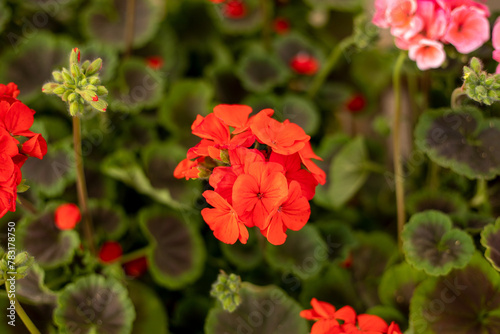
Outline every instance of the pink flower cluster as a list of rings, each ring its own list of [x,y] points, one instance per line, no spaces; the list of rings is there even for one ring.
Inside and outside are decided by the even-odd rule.
[[[500,22],[500,18],[498,18],[495,23],[493,28],[492,37],[492,43],[494,48],[493,55],[493,59],[498,62],[500,63]],[[500,64],[497,66],[496,73],[499,74],[500,72]]]
[[[446,59],[446,54],[444,50],[444,44],[452,44],[461,54],[467,54],[477,49],[490,39],[490,28],[488,19],[490,12],[487,6],[472,0],[375,0],[376,11],[372,21],[377,26],[383,28],[390,28],[392,34],[396,40],[396,46],[401,49],[409,51],[409,58],[415,61],[421,70],[440,67]]]

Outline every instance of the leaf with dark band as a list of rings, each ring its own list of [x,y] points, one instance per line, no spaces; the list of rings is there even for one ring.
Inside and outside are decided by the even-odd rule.
[[[54,312],[54,320],[63,334],[126,334],[131,332],[133,322],[135,318],[135,313],[133,305],[128,295],[127,291],[120,282],[115,279],[94,274],[80,278],[75,282],[68,285],[62,290],[58,300],[58,305]]]
[[[486,249],[485,256],[491,263],[496,270],[500,271],[500,218],[493,224],[487,225],[484,229],[481,234],[481,243]]]
[[[183,216],[176,214],[171,214],[163,209],[150,208],[144,210],[139,214],[139,218],[142,230],[150,241],[152,245],[147,254],[150,272],[157,283],[162,285],[170,289],[180,289],[194,282],[201,274],[204,266],[205,254],[204,244],[202,239],[198,232],[194,229],[193,221],[185,222]]]
[[[55,223],[54,212],[58,205],[53,203],[48,205],[45,211],[37,216],[33,217],[26,217],[19,223],[18,234],[19,248],[26,251],[35,258],[36,263],[45,268],[53,268],[63,264],[69,263],[72,261],[75,250],[79,247],[80,242],[79,237],[77,232],[73,230],[61,230],[56,227]]]
[[[459,194],[451,191],[441,192],[428,190],[426,189],[414,193],[409,196],[407,205],[409,213],[412,214],[428,210],[434,210],[442,212],[446,214],[460,216],[464,215],[467,211],[468,204]]]
[[[460,334],[497,334],[500,327],[500,276],[477,251],[464,269],[455,269],[445,276],[428,278],[416,289],[410,305],[410,332],[422,334],[443,334],[447,333]]]
[[[451,168],[454,172],[472,179],[491,179],[500,174],[500,119],[484,119],[481,111],[471,107],[452,110],[444,109],[429,111],[425,112],[420,118],[415,131],[416,143],[432,160],[441,166]]]
[[[240,290],[240,293],[242,302],[235,311],[231,313],[222,309],[220,305],[214,308],[209,313],[205,325],[205,334],[219,334],[223,333],[227,334],[248,333],[271,334],[303,334],[308,332],[307,321],[299,316],[302,307],[282,290],[274,286],[259,287],[245,282]]]
[[[459,229],[453,227],[452,222],[448,216],[440,212],[431,210],[415,214],[405,226],[402,233],[403,243],[403,249],[405,253],[407,261],[417,269],[423,269],[427,274],[437,276],[446,274],[455,268],[462,268],[467,265],[474,252],[475,248],[472,238],[465,232]]]

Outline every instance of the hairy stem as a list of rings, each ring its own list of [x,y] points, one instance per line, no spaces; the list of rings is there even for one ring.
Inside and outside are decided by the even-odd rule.
[[[396,199],[397,211],[397,219],[398,245],[401,252],[402,248],[402,239],[401,235],[406,220],[405,213],[404,181],[401,151],[401,115],[402,111],[401,100],[401,74],[402,66],[406,57],[406,53],[401,52],[396,62],[393,74],[394,100],[393,135],[393,153],[395,180]]]
[[[124,255],[118,259],[116,260],[123,264],[146,256],[150,248],[148,245],[147,247],[141,248],[130,253]]]
[[[10,283],[7,279],[5,282],[5,286],[7,293],[7,295],[10,301],[10,304],[14,304],[15,310],[28,330],[31,334],[40,334],[40,332],[30,319],[15,296],[15,294],[9,291],[15,291],[11,289]]]
[[[93,230],[91,218],[88,208],[88,198],[84,170],[81,140],[81,129],[80,118],[74,115],[73,120],[73,139],[77,179],[77,188],[79,205],[81,210],[85,239],[92,254],[96,254],[93,238]]]
[[[131,53],[133,43],[135,26],[135,14],[136,0],[127,0],[125,30],[124,34],[125,38],[125,55],[128,57]]]

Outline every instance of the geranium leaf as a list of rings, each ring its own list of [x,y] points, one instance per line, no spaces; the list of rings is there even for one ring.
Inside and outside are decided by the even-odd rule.
[[[126,231],[128,227],[128,222],[124,211],[122,207],[116,206],[105,200],[91,200],[89,203],[89,210],[96,234],[100,240],[104,241],[111,240],[118,240]]]
[[[246,244],[239,243],[239,242],[232,245],[223,243],[220,243],[220,247],[222,252],[227,260],[234,265],[243,270],[249,270],[254,268],[262,262],[263,256],[262,251],[258,243],[258,239],[255,233],[261,233],[259,232],[255,232],[252,228],[248,231],[250,236]]]
[[[160,99],[164,83],[158,72],[148,67],[143,60],[135,58],[130,58],[121,63],[118,69],[118,77],[110,87],[109,91],[110,101],[110,105],[113,110],[125,112],[140,112],[142,109],[156,106]]]
[[[440,334],[444,333],[469,334],[496,333],[500,325],[500,276],[477,251],[464,269],[455,269],[445,276],[431,277],[419,285],[415,291],[410,306],[410,331],[414,333],[429,334]]]
[[[407,316],[408,313],[403,313],[398,309],[391,306],[383,305],[377,305],[366,310],[367,314],[377,315],[384,320],[389,324],[394,321],[399,325],[402,330],[407,326],[408,321]]]
[[[329,189],[329,193],[333,206],[338,208],[344,205],[362,186],[367,180],[369,173],[364,166],[364,165],[368,159],[363,137],[358,137],[344,146],[334,159],[330,170],[331,184]]]
[[[48,151],[42,160],[36,159],[28,159],[22,167],[23,178],[27,179],[28,183],[35,192],[48,197],[55,197],[60,196],[68,185],[75,181],[76,175],[73,155],[69,141],[64,141],[58,144],[48,146]]]
[[[250,91],[261,93],[268,92],[275,87],[285,82],[288,76],[286,67],[272,56],[263,51],[258,47],[249,47],[242,56],[236,68],[236,73],[241,80],[244,87]]]
[[[111,45],[121,50],[126,48],[124,36],[127,22],[126,14],[128,1],[124,0],[114,0],[105,3],[99,2],[95,2],[88,6],[82,15],[82,29],[89,39],[100,41],[102,44]],[[136,16],[134,21],[133,44],[135,48],[143,45],[152,37],[159,26],[165,9],[165,3],[161,1],[149,0],[139,0],[134,2],[135,6],[134,11],[141,14]]]
[[[30,268],[27,275],[23,279],[16,281],[16,294],[31,302],[35,304],[46,304],[55,307],[57,299],[57,294],[49,289],[44,282],[45,273],[43,269],[35,262]]]
[[[383,274],[378,290],[380,301],[385,305],[391,306],[396,308],[405,315],[409,313],[410,302],[415,289],[421,281],[427,278],[427,275],[422,271],[417,270],[406,262],[405,262],[389,267]]]
[[[290,64],[293,58],[300,53],[302,53],[310,55],[317,59],[322,59],[323,55],[318,52],[319,48],[316,46],[308,39],[302,35],[294,32],[278,37],[275,41],[273,47],[278,56],[284,64]]]
[[[444,275],[454,268],[462,268],[467,265],[474,252],[475,248],[472,238],[465,232],[459,229],[453,227],[451,219],[446,215],[440,212],[431,210],[415,214],[405,226],[402,234],[403,242],[403,248],[408,262],[417,269],[423,269],[428,275]]]
[[[493,224],[487,225],[484,229],[481,234],[481,243],[486,249],[485,255],[496,270],[500,271],[500,218]]]
[[[80,240],[77,232],[73,230],[61,230],[56,227],[55,223],[54,212],[58,205],[57,203],[49,203],[44,211],[36,216],[26,216],[20,223],[17,231],[20,248],[24,249],[32,256],[34,256],[36,263],[45,268],[53,268],[62,264],[66,264],[72,261],[75,250],[80,246]]]
[[[451,168],[454,172],[472,179],[491,179],[500,173],[500,161],[498,157],[500,150],[500,119],[484,119],[481,112],[472,106],[454,110],[446,109],[434,110],[423,113],[419,120],[415,131],[416,143],[432,160],[441,166]]]
[[[135,318],[135,313],[133,305],[128,295],[127,291],[120,282],[115,279],[93,274],[79,278],[73,283],[67,285],[61,292],[58,299],[58,305],[54,312],[54,320],[62,333],[126,334],[131,332],[132,324]]]
[[[286,241],[283,245],[275,246],[270,244],[266,246],[264,255],[270,266],[281,270],[288,273],[292,273],[302,279],[306,279],[311,278],[318,274],[328,259],[328,253],[327,246],[315,227],[311,225],[307,225],[298,231],[287,231],[288,236]]]
[[[466,215],[468,204],[459,194],[452,191],[433,191],[425,189],[416,192],[410,195],[407,200],[408,204],[407,205],[408,211],[412,214],[428,210],[434,210],[442,212],[446,214],[459,216]]]
[[[279,108],[277,114],[283,118],[283,120],[288,119],[292,122],[299,125],[309,135],[314,135],[318,130],[320,123],[320,116],[316,107],[308,100],[296,95],[286,95],[283,99]]]
[[[102,82],[107,82],[115,77],[118,62],[118,56],[116,50],[106,44],[91,43],[80,47],[81,54],[82,58],[81,61],[89,60],[91,62],[98,58],[102,58],[102,67],[99,71],[99,77]]]
[[[355,237],[351,229],[344,222],[323,220],[315,222],[315,225],[318,229],[326,242],[328,254],[328,258],[330,262],[343,261],[347,259],[352,249],[356,246],[357,242]]]
[[[194,228],[192,220],[185,222],[187,215],[171,214],[162,209],[150,208],[141,211],[139,215],[140,226],[152,245],[147,254],[150,272],[157,283],[162,285],[171,289],[179,289],[195,281],[201,274],[204,266],[205,254],[204,244],[202,238]]]
[[[210,310],[205,325],[205,333],[210,334],[217,334],[222,333],[233,334],[246,332],[282,334],[298,334],[306,333],[308,328],[307,321],[299,316],[302,307],[282,290],[274,286],[259,287],[245,282],[239,292],[241,299],[241,303],[235,311],[231,313],[222,309],[220,305]]]
[[[334,9],[340,11],[355,11],[362,7],[362,0],[306,0],[306,2],[315,7],[322,8],[329,8]]]
[[[134,306],[136,315],[135,321],[133,323],[132,334],[154,333],[161,334],[168,334],[167,314],[161,301],[154,291],[147,286],[136,281],[130,281],[128,285],[129,296]]]

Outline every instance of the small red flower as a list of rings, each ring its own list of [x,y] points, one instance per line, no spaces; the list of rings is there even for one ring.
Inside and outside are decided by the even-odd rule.
[[[160,56],[151,56],[146,58],[147,66],[155,70],[158,70],[162,68],[164,64],[164,61],[162,57]]]
[[[0,96],[3,95],[5,95],[16,99],[20,92],[17,85],[11,82],[12,83],[6,84],[8,85],[0,84]]]
[[[121,245],[117,242],[113,241],[106,241],[101,247],[101,248],[98,255],[101,261],[105,263],[109,263],[114,261],[122,256],[122,249]]]
[[[34,157],[40,159],[44,158],[43,157],[47,152],[47,144],[45,140],[42,136],[41,134],[35,134],[35,135],[25,142],[23,143],[21,152],[29,156]]]
[[[71,203],[67,203],[59,206],[55,211],[55,224],[59,229],[64,230],[69,230],[74,229],[76,225],[80,222],[81,216],[80,209],[75,204]]]
[[[282,35],[288,33],[290,29],[290,25],[289,21],[285,18],[281,17],[279,17],[275,19],[273,23],[274,30],[277,34],[281,34]]]
[[[315,298],[311,299],[311,305],[314,309],[304,310],[300,312],[300,316],[309,320],[317,320],[312,327],[311,334],[345,333],[340,326],[338,320],[342,320],[344,324],[355,324],[356,320],[356,314],[353,308],[349,306],[344,306],[338,310],[332,305],[326,302],[320,301]]]
[[[353,113],[356,113],[364,109],[366,105],[366,100],[363,95],[359,94],[357,94],[353,96],[347,101],[346,106],[347,110]]]
[[[29,108],[21,102],[17,101],[11,104],[5,101],[0,101],[0,126],[6,129],[11,135],[16,136],[22,136],[31,137],[35,134],[29,130],[33,123],[34,119],[34,111]]]
[[[144,274],[148,267],[148,265],[146,257],[141,257],[124,264],[124,268],[125,272],[128,276],[137,277],[138,277]]]
[[[223,12],[226,17],[233,19],[240,19],[246,16],[247,12],[247,10],[246,6],[242,1],[238,0],[229,0],[225,3],[224,7]]]
[[[298,74],[309,75],[314,75],[318,71],[319,67],[319,63],[316,58],[306,53],[300,53],[293,57],[290,63],[291,68]]]
[[[249,236],[247,229],[239,217],[237,213],[229,203],[217,193],[213,191],[205,191],[203,195],[209,204],[215,208],[206,208],[201,211],[201,213],[205,221],[214,232],[214,236],[221,241],[227,244],[233,244],[238,240],[245,245]]]

